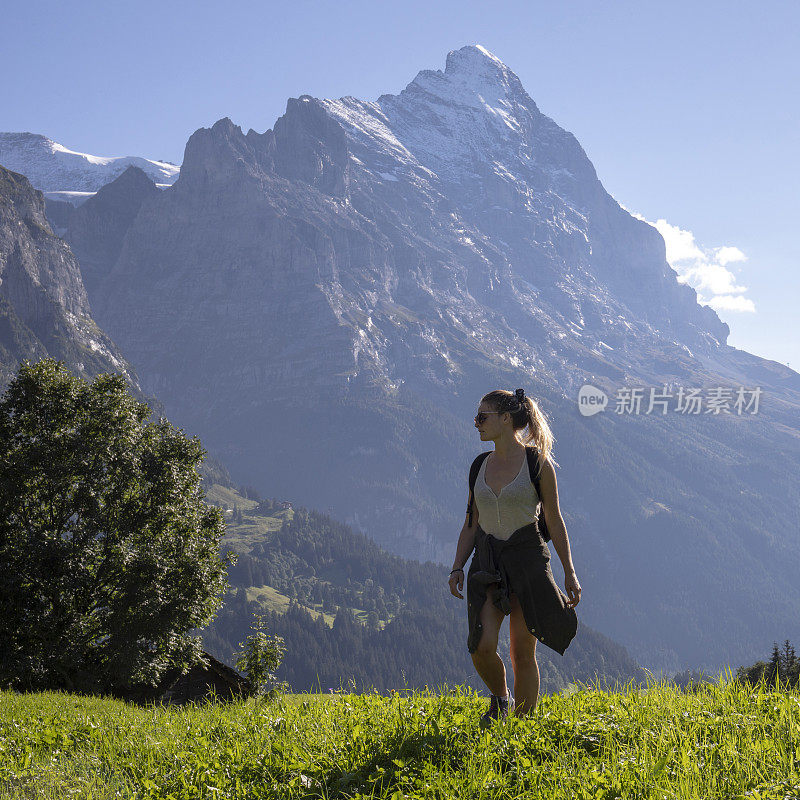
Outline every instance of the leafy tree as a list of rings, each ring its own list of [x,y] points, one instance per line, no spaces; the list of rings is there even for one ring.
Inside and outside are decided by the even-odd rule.
[[[219,542],[225,530],[220,509],[206,505],[197,466],[206,454],[196,437],[190,439],[162,418],[156,423],[146,422],[151,410],[128,393],[123,375],[103,374],[90,383],[71,375],[61,361],[46,359],[34,364],[25,361],[0,401],[0,685],[21,690],[65,689],[77,691],[117,693],[134,686],[153,686],[169,667],[193,664],[201,650],[201,641],[188,632],[208,623],[221,604],[230,557],[219,557]]]
[[[252,633],[239,645],[242,650],[237,656],[236,667],[245,674],[255,695],[274,697],[280,692],[289,690],[288,683],[277,681],[274,671],[279,667],[286,650],[283,638],[279,636],[271,636],[267,634],[263,615],[257,614],[251,626]]]

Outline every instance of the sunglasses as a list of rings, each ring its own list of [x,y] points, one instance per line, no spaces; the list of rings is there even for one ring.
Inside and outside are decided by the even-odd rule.
[[[474,418],[475,422],[480,425],[484,422],[488,414],[498,414],[502,412],[491,411],[489,412],[479,412]]]

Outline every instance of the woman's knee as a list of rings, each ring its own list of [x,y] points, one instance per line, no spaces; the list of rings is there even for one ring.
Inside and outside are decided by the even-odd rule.
[[[492,624],[496,621],[489,619],[484,623],[479,641],[476,650],[473,654],[473,658],[484,660],[492,657],[496,654],[499,638],[499,625]]]
[[[528,668],[533,669],[539,668],[536,660],[535,647],[510,647],[510,659],[514,667],[515,671]]]
[[[494,585],[490,585],[487,596],[479,614],[481,629],[481,634],[476,652],[479,659],[493,656],[496,652],[498,644],[500,628],[505,615],[493,605]]]
[[[522,630],[518,627],[512,633],[509,652],[510,658],[516,670],[528,668],[538,669],[538,665],[536,661],[536,649],[537,639],[524,628]]]
[[[485,660],[494,657],[497,653],[497,640],[492,641],[484,638],[479,643],[475,651],[471,654],[474,661],[475,660]]]
[[[535,660],[537,639],[528,628],[520,602],[517,596],[513,592],[511,596],[510,635],[510,659],[521,667],[528,665],[535,666]]]

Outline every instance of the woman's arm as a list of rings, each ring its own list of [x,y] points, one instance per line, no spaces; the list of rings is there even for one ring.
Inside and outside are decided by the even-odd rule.
[[[544,462],[540,479],[541,500],[543,504],[546,524],[555,548],[563,566],[566,575],[575,574],[575,570],[572,561],[569,540],[563,519],[560,511],[555,471],[549,459]]]
[[[473,551],[479,516],[477,506],[473,498],[473,523],[471,527],[469,524],[469,514],[466,515],[465,521],[459,536],[455,558],[454,557],[453,569],[463,568]]]
[[[463,588],[465,576],[463,569],[464,565],[474,549],[475,537],[478,521],[478,512],[473,499],[473,525],[469,526],[469,514],[468,512],[459,537],[456,554],[452,570],[459,570],[450,573],[449,582],[451,593],[462,600],[464,596],[460,593]]]

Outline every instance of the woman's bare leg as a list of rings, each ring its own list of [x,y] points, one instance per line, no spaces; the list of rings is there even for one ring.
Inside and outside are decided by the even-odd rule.
[[[486,600],[480,612],[480,618],[482,625],[481,639],[475,652],[471,654],[474,666],[492,694],[501,697],[507,695],[506,671],[504,663],[497,653],[499,630],[505,615],[494,605],[493,600],[496,584],[488,585]]]
[[[510,654],[514,674],[515,714],[521,717],[532,714],[535,709],[538,699],[540,684],[540,678],[539,669],[535,654],[537,639],[528,629],[518,597],[513,592],[510,596],[511,607],[510,622]]]

